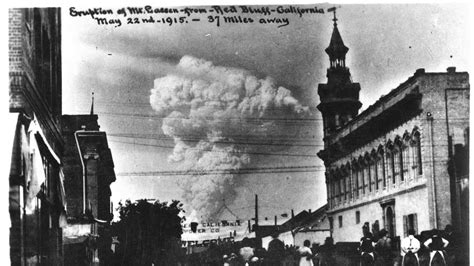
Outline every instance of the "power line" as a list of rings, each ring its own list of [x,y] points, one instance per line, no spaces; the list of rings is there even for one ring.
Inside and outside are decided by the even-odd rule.
[[[278,134],[258,135],[236,134],[225,134],[227,139],[239,140],[243,140],[248,141],[249,139],[279,141],[316,141],[322,141],[322,135],[321,139],[315,135],[312,137],[305,137],[299,136],[292,134]],[[165,134],[158,134],[150,133],[152,134],[134,133],[107,133],[107,135],[119,137],[124,137],[154,139],[171,140],[175,137],[182,140],[191,139],[202,139],[203,134],[182,134],[174,136],[173,137]]]
[[[100,115],[119,116],[126,116],[140,118],[152,118],[158,120],[168,119],[171,120],[180,120],[203,119],[209,120],[213,123],[223,123],[231,121],[237,121],[249,123],[253,123],[267,121],[276,121],[288,123],[308,122],[317,122],[323,120],[319,118],[313,118],[281,117],[222,117],[206,116],[192,117],[194,118],[186,117],[171,117],[152,114],[123,113],[105,112],[96,112]]]
[[[117,173],[116,176],[161,176],[159,175],[168,176],[175,176],[179,175],[190,176],[188,175],[197,176],[213,175],[226,174],[248,174],[255,173],[253,174],[270,173],[283,173],[306,172],[313,172],[324,171],[323,166],[314,165],[312,166],[299,166],[277,167],[258,167],[252,168],[230,169],[224,169],[202,170],[182,170],[160,171],[152,171],[130,172]]]
[[[268,120],[273,121],[273,120],[280,121],[286,121],[290,122],[297,121],[323,121],[323,118],[312,118],[290,117],[271,117],[271,113],[266,117],[248,117],[242,116],[244,117],[238,116],[221,117],[209,116],[202,116],[194,117],[192,118],[209,119],[214,119],[224,121],[236,120],[243,121],[248,121],[252,120],[259,121],[264,121]],[[172,117],[160,115],[153,114],[153,113],[149,114],[129,113],[108,112],[104,111],[105,112],[98,111],[97,113],[99,114],[115,116],[125,116],[138,117],[160,119],[185,120],[193,119],[189,117]],[[457,117],[455,118],[449,118],[450,121],[468,121],[470,117]],[[445,121],[445,118],[438,118],[434,120]],[[221,122],[219,121],[211,120],[214,122]]]
[[[226,142],[217,141],[212,143],[238,144],[259,145],[265,146],[263,145],[278,146],[287,146],[291,147],[291,146],[314,147],[324,147],[323,143],[320,145],[314,144],[316,145],[308,144],[295,144],[287,143],[289,144],[266,143],[257,143],[235,142],[228,141]],[[170,149],[174,149],[176,146],[168,146],[155,144],[134,142],[122,141],[110,139],[109,141],[112,142],[128,144],[142,146],[147,146],[161,148]],[[296,154],[276,153],[254,152],[245,152],[243,151],[239,153],[262,155],[275,155],[292,156],[311,157],[315,157],[318,155],[304,154]],[[448,144],[438,144],[434,147],[444,147],[449,146]],[[227,151],[206,150],[206,152],[226,152]],[[190,147],[187,149],[196,150],[202,150],[198,148]],[[359,155],[363,157],[367,153],[372,153],[368,151]],[[430,145],[421,145],[421,147],[427,147]],[[152,140],[154,139],[148,138],[143,138],[146,139]],[[110,137],[115,137],[114,135]],[[188,139],[183,140],[188,141]],[[360,157],[356,156],[354,157]],[[373,149],[378,150],[373,148]]]
[[[279,141],[285,141],[290,143],[272,143],[273,140],[266,138],[264,142],[253,141],[253,142],[248,141],[232,140],[234,139],[224,140],[212,141],[212,143],[223,144],[249,145],[266,146],[278,146],[291,147],[295,146],[308,147],[323,147],[323,144],[307,144],[293,143],[293,140],[289,138],[287,139],[279,139]],[[169,141],[173,139],[165,135],[151,135],[129,134],[110,134],[110,133],[106,135],[113,137],[126,138],[144,139],[149,140],[160,140]],[[199,137],[187,137],[179,139],[183,141],[194,142],[198,142],[204,140]],[[244,140],[247,138],[240,138]]]
[[[245,174],[267,174],[284,173],[315,172],[323,172],[327,170],[324,165],[311,165],[307,166],[298,166],[276,167],[259,167],[251,168],[229,169],[196,170],[180,170],[158,171],[142,171],[128,172],[116,173],[116,176],[197,176],[216,175],[223,174],[221,175],[230,174],[236,175]],[[435,158],[438,162],[441,160],[448,160],[448,158],[437,157]],[[431,159],[423,161],[423,164],[432,163]]]
[[[125,105],[136,106],[141,106],[152,107],[150,101],[146,101],[146,102],[141,101],[129,102],[131,101],[126,102],[118,101],[97,101],[95,102],[102,105],[115,106],[121,106]],[[290,106],[284,106],[278,107],[274,106],[272,107],[266,107],[265,110],[285,110],[293,108]],[[316,106],[305,106],[310,110],[316,110]]]
[[[239,152],[232,152],[230,153],[237,154],[245,154],[258,155],[279,156],[300,157],[319,157],[315,154],[301,154],[281,153],[259,152],[243,152],[245,151]],[[174,146],[167,146],[154,144],[150,144],[131,142],[112,140],[108,140],[111,142],[121,143],[126,144],[142,146],[156,147],[161,148],[170,149],[174,149]],[[225,153],[229,153],[228,151],[218,150],[203,150],[206,152]],[[193,150],[202,151],[202,149],[189,147],[188,150]]]

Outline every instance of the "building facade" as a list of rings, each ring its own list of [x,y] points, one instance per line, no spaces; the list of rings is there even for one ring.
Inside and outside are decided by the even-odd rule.
[[[360,84],[352,82],[349,70],[345,64],[345,56],[349,49],[344,44],[334,18],[334,29],[329,46],[326,51],[330,59],[330,66],[327,71],[328,80],[326,84],[320,84],[318,90],[321,102],[317,107],[322,112],[324,128],[324,149],[317,154],[324,162],[326,168],[325,175],[327,187],[328,211],[334,241],[358,241],[362,235],[362,227],[366,222],[379,225],[387,230],[392,237],[405,236],[410,228],[415,229],[416,233],[435,228],[442,229],[450,223],[460,232],[467,232],[468,226],[465,219],[468,215],[468,178],[469,120],[469,76],[467,72],[457,72],[453,66],[442,73],[428,73],[423,69],[419,69],[403,83],[358,115]]]
[[[9,9],[9,108],[14,127],[6,130],[15,131],[12,150],[9,183],[9,208],[11,224],[10,233],[10,256],[12,265],[40,264],[51,265],[62,265],[62,237],[61,218],[64,212],[64,201],[61,187],[60,162],[59,156],[62,152],[64,144],[61,137],[59,121],[61,114],[61,43],[60,8],[49,8],[35,9]]]
[[[63,238],[64,248],[64,260],[66,265],[83,265],[98,264],[105,265],[109,255],[112,240],[109,227],[113,217],[110,198],[111,194],[110,185],[116,179],[111,151],[108,145],[106,133],[99,130],[98,116],[91,113],[90,115],[63,115],[61,125],[65,144],[63,157],[64,185],[67,203],[66,209],[67,213],[67,224],[64,228]]]
[[[110,183],[115,181],[114,166],[105,131],[99,131],[98,117],[92,113],[88,115],[62,115],[61,54],[61,20],[59,8],[32,8],[30,9],[9,9],[9,99],[8,132],[12,132],[7,140],[12,144],[9,174],[10,254],[11,265],[97,265],[106,263],[112,240],[109,231],[109,226],[112,216],[110,197]]]

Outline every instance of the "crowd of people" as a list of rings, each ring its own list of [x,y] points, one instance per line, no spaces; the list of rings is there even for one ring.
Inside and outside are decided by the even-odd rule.
[[[363,233],[358,250],[359,252],[359,265],[397,265],[408,266],[431,265],[466,265],[463,259],[460,241],[460,237],[455,235],[451,225],[447,225],[444,231],[436,229],[422,232],[420,235],[415,235],[415,230],[409,229],[406,237],[400,239],[396,245],[389,236],[387,231],[383,229],[379,231],[377,236],[368,231],[367,227],[363,227]],[[398,250],[401,253],[397,254]]]
[[[305,240],[302,247],[285,245],[278,237],[278,233],[273,234],[266,250],[258,246],[255,239],[244,238],[241,242],[229,243],[222,245],[212,245],[206,252],[187,255],[187,265],[253,266],[251,265],[266,266],[309,266],[342,265],[400,265],[404,266],[437,265],[467,265],[462,260],[466,256],[461,256],[460,249],[459,236],[455,235],[451,226],[447,225],[444,231],[436,230],[425,231],[416,236],[414,229],[409,229],[407,237],[392,239],[386,229],[369,231],[367,222],[362,229],[363,233],[359,243],[355,245],[348,245],[349,243],[339,243],[335,245],[332,237],[327,237],[322,245]]]
[[[257,247],[255,239],[244,238],[241,242],[231,243],[226,243],[222,245],[211,245],[206,252],[192,254],[188,255],[185,265],[210,265],[240,266],[258,266],[293,266],[334,265],[334,255],[335,247],[332,238],[328,237],[323,245],[313,244],[307,239],[302,247],[298,247],[291,245],[285,245],[282,241],[278,239],[278,233],[274,233],[267,249]]]

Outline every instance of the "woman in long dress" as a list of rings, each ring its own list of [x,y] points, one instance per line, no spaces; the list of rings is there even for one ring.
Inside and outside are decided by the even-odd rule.
[[[313,266],[312,256],[313,256],[312,252],[310,248],[310,242],[309,240],[305,240],[303,246],[298,249],[298,253],[300,257],[299,264],[299,266]]]

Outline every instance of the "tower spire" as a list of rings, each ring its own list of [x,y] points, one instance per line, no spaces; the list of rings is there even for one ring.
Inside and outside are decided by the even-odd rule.
[[[328,12],[333,12],[334,16],[332,20],[334,21],[334,26],[329,46],[325,50],[328,55],[329,55],[331,68],[345,68],[345,56],[349,49],[349,48],[345,46],[341,36],[337,27],[336,7],[328,8]]]
[[[334,26],[329,46],[325,50],[329,57],[330,61],[330,66],[327,70],[327,76],[328,80],[326,84],[319,84],[318,88],[318,92],[321,101],[318,107],[323,116],[324,136],[330,135],[346,124],[358,114],[358,110],[361,106],[359,99],[360,84],[352,82],[350,71],[345,64],[345,57],[349,49],[345,46],[337,26],[336,7],[328,8],[328,12],[333,12],[333,16]]]

